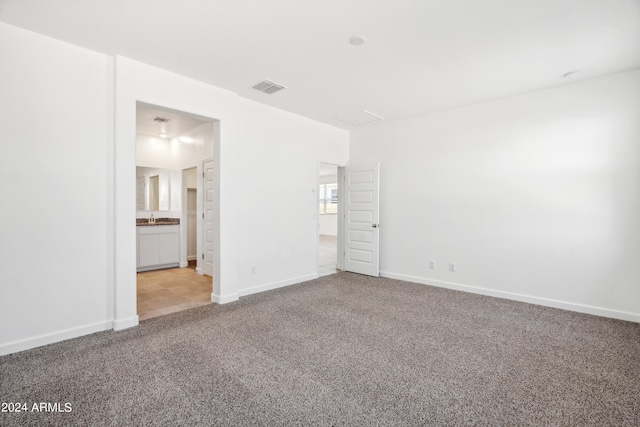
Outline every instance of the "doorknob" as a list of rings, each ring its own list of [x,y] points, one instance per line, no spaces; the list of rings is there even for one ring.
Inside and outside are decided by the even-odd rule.
[[[378,226],[378,224],[372,224],[373,229],[374,228],[377,228]]]

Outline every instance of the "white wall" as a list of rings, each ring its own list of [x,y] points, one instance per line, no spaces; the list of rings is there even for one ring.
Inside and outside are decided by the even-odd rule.
[[[106,56],[0,23],[0,115],[2,134],[0,146],[0,192],[3,198],[0,228],[0,354],[110,328],[113,315],[113,277],[110,269],[112,244],[108,238],[113,226],[108,204],[112,155],[111,138],[110,61]]]
[[[135,229],[129,226],[134,201],[129,170],[135,159],[134,141],[135,115],[133,107],[137,101],[216,119],[220,137],[216,135],[214,123],[214,161],[219,162],[218,194],[220,199],[219,232],[214,238],[220,245],[220,265],[214,265],[214,301],[227,302],[250,293],[298,282],[317,275],[316,266],[317,252],[316,241],[315,194],[317,164],[320,159],[345,164],[348,153],[348,132],[250,101],[203,83],[121,57],[116,57],[116,171],[116,198],[123,203],[116,206],[116,296],[117,317],[126,326],[137,323],[135,315],[135,253],[129,253],[135,238]],[[266,189],[272,189],[277,198],[266,198]],[[251,265],[256,265],[256,274],[250,274]],[[282,168],[273,168],[274,163]]]
[[[197,166],[204,159],[211,158],[213,153],[213,122],[206,122],[199,126],[183,133],[173,138],[167,139],[139,134],[136,137],[136,162],[137,166],[141,166],[181,170]],[[192,138],[193,142],[185,143],[178,139],[183,136]]]
[[[220,302],[232,301],[242,294],[296,282],[316,273],[315,199],[310,192],[315,187],[318,159],[329,159],[342,164],[346,163],[349,133],[240,98],[235,94],[185,77],[118,56],[113,58],[0,23],[0,57],[9,59],[0,63],[0,109],[4,142],[0,146],[0,179],[5,209],[0,232],[0,355],[112,327],[117,330],[138,324],[136,308],[135,198],[136,134],[135,107],[137,101],[216,119],[212,132],[217,141],[212,152],[219,176],[215,193],[220,202],[216,240],[221,248],[214,269],[214,299]],[[287,217],[276,223],[287,227],[279,231],[262,227],[265,207],[270,216]],[[262,201],[262,182],[288,199],[282,204],[274,200]],[[257,274],[247,280],[247,264],[257,264]],[[282,166],[276,171],[266,168],[262,160]],[[20,175],[21,186],[12,185]]]
[[[197,172],[197,168],[193,167],[195,168],[190,168],[185,171],[185,182],[186,188],[192,189],[196,189],[197,187],[198,177]]]
[[[185,169],[195,167],[199,165],[201,161],[212,158],[213,154],[213,145],[214,139],[213,122],[208,122],[183,133],[171,139],[171,146],[172,156],[174,160],[173,169]],[[178,138],[183,137],[191,138],[192,142],[188,143],[181,142]]]
[[[318,160],[345,165],[348,154],[348,132],[277,109],[243,99],[240,103],[238,135],[238,199],[239,295],[244,295],[317,277],[317,204]],[[256,266],[256,274],[251,274],[252,266]]]
[[[325,214],[319,216],[319,222],[318,233],[321,235],[333,236],[337,236],[338,227],[337,224],[338,223],[336,214]]]
[[[136,134],[136,166],[169,169],[175,166],[172,152],[171,140],[140,134]]]
[[[132,218],[130,170],[135,166],[135,106],[137,101],[168,108],[218,120],[219,141],[214,150],[214,157],[218,163],[219,186],[214,190],[221,201],[221,210],[215,219],[216,225],[215,239],[222,248],[217,254],[214,272],[214,293],[212,297],[221,302],[237,299],[237,209],[235,185],[236,161],[237,95],[227,91],[163,70],[118,56],[115,60],[116,96],[115,138],[116,156],[115,196],[118,201],[115,214],[116,226],[115,232],[116,249],[116,329],[137,325],[135,298],[135,262],[135,225]]]
[[[380,161],[381,165],[381,270],[387,276],[530,301],[631,320],[640,322],[640,140],[640,70],[412,119],[356,130],[351,135],[350,162]],[[455,262],[457,272],[448,272],[448,262]],[[435,270],[428,267],[430,258],[437,262]]]
[[[181,170],[191,168],[197,168],[203,160],[213,158],[213,122],[207,122],[170,139],[166,139],[140,134],[136,134],[136,165],[152,168],[160,168],[168,170],[171,178],[169,208],[162,211],[137,211],[137,218],[147,218],[152,214],[156,217],[180,218],[183,214],[182,210],[183,202],[183,187]],[[193,142],[185,143],[178,139],[183,136],[191,138]],[[197,177],[197,169],[192,172],[193,177]],[[197,180],[192,183],[192,188],[196,188]]]

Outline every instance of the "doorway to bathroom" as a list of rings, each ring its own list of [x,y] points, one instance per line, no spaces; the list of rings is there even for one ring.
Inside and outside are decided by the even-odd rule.
[[[189,267],[196,268],[197,262],[197,196],[198,198],[197,187],[194,188],[187,185],[187,214],[186,218],[187,222],[187,260]],[[189,174],[197,175],[197,168],[192,168],[186,171]]]
[[[204,203],[200,202],[205,195],[203,161],[213,157],[214,120],[166,108],[138,102],[136,106],[136,236],[137,240],[136,261],[137,273],[136,278],[137,312],[140,320],[146,319],[211,303],[212,285],[212,272],[204,276],[204,250],[206,230],[204,226]]]

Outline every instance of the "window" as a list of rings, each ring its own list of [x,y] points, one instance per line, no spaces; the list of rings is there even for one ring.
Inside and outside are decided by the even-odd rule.
[[[319,187],[319,212],[322,216],[322,214],[338,214],[338,187],[337,183],[331,183],[329,184],[321,184]]]

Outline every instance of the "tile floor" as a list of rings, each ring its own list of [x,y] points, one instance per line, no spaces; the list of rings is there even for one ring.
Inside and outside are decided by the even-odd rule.
[[[137,308],[139,319],[143,320],[211,303],[212,277],[196,274],[194,268],[176,268],[141,272],[137,274]]]
[[[137,307],[139,319],[143,320],[211,303],[212,280],[210,276],[199,275],[195,272],[194,265],[186,268],[176,268],[141,272],[137,274]],[[337,237],[321,235],[319,241],[319,274],[323,276],[336,273],[337,255]]]
[[[337,273],[336,265],[337,265],[337,236],[319,235],[319,275],[323,276]]]

